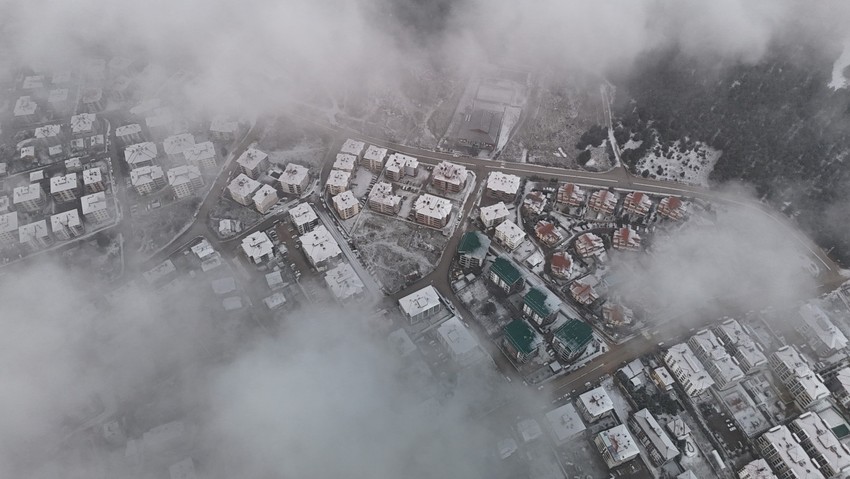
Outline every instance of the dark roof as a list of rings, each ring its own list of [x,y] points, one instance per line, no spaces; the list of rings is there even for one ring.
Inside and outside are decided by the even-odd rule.
[[[466,120],[466,118],[458,125],[457,138],[465,140],[471,143],[491,144],[495,145],[497,142],[502,119],[502,115],[498,112],[481,109],[477,109],[472,112]]]
[[[585,347],[592,340],[592,328],[586,323],[577,319],[571,319],[556,331],[553,336],[558,340],[571,352],[575,352]]]
[[[539,337],[527,322],[521,319],[516,319],[507,324],[503,329],[506,339],[521,353],[525,355],[532,353],[539,346]]]
[[[491,264],[491,270],[500,278],[509,285],[515,284],[522,279],[522,275],[516,267],[503,257],[499,257]]]
[[[483,259],[486,255],[490,245],[490,239],[485,235],[477,231],[471,231],[464,234],[458,246],[458,253],[461,254]]]
[[[536,313],[544,318],[548,317],[552,312],[547,304],[548,300],[548,295],[544,292],[537,288],[531,288],[526,294],[524,298],[524,303]]]

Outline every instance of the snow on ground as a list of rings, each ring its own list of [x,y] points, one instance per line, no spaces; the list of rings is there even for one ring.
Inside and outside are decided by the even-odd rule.
[[[294,162],[310,168],[321,168],[327,149],[318,141],[309,141],[305,140],[300,142],[293,148],[282,150],[273,150],[265,152],[269,155],[270,162],[280,166],[284,166],[290,162]]]
[[[511,133],[519,119],[522,111],[521,107],[509,106],[505,108],[498,140],[497,142],[496,151],[501,151],[507,143]]]
[[[832,73],[832,77],[831,82],[827,85],[831,88],[835,90],[847,87],[848,80],[844,75],[844,71],[850,64],[850,39],[845,44],[842,53],[834,63]]]
[[[372,172],[367,169],[362,167],[357,167],[354,173],[351,185],[352,192],[356,198],[365,198],[369,192],[369,185],[373,177]]]
[[[665,154],[659,145],[657,146],[637,162],[636,169],[637,173],[651,178],[679,182],[693,185],[708,186],[708,178],[714,166],[721,155],[722,151],[714,149],[702,143],[697,142],[695,149],[682,153],[679,148],[679,141],[675,141]]]
[[[464,304],[470,312],[472,312],[479,323],[491,337],[495,336],[501,333],[503,327],[509,323],[513,318],[511,313],[498,301],[493,300],[491,295],[486,286],[484,277],[482,274],[466,288],[459,292],[458,297]],[[485,314],[484,306],[489,303],[493,305],[495,313],[490,314]]]

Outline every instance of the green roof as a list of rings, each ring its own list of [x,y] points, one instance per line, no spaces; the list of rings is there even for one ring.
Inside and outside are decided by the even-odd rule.
[[[545,318],[554,312],[550,307],[552,302],[547,294],[543,291],[537,288],[531,288],[526,294],[524,298],[524,303],[541,317]]]
[[[577,319],[571,319],[556,331],[554,335],[563,345],[567,349],[573,353],[582,349],[589,344],[592,338],[592,328],[586,323]]]
[[[458,254],[464,254],[483,259],[486,255],[490,245],[490,239],[485,235],[476,231],[471,231],[464,234],[458,246]]]
[[[850,428],[849,430],[846,424],[841,424],[832,428],[833,433],[839,438],[842,438],[850,434]]]
[[[492,263],[491,270],[508,285],[516,284],[522,277],[518,269],[506,259],[503,257],[499,257]]]
[[[540,340],[536,332],[524,320],[518,319],[512,321],[503,328],[505,336],[516,349],[524,355],[530,354],[538,347]]]

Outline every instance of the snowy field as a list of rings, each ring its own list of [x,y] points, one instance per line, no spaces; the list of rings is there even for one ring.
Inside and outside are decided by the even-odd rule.
[[[497,152],[502,150],[507,143],[511,133],[519,119],[522,112],[521,107],[509,106],[505,108],[496,149]]]
[[[701,143],[697,143],[695,149],[681,153],[678,140],[665,152],[658,146],[637,162],[636,172],[646,177],[662,180],[673,181],[694,185],[708,186],[708,179],[710,174],[723,151],[713,149]]]
[[[850,41],[847,41],[844,46],[842,53],[836,60],[833,65],[832,76],[831,80],[828,86],[835,90],[846,88],[848,83],[848,78],[844,75],[844,71],[850,64]]]

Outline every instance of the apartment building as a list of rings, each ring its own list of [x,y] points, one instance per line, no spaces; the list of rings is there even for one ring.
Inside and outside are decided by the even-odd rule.
[[[176,198],[179,199],[193,195],[197,190],[203,187],[204,183],[201,173],[198,167],[193,165],[183,165],[168,170],[167,173],[168,182],[171,187]]]
[[[663,358],[668,369],[689,396],[693,397],[698,396],[708,390],[714,383],[712,378],[697,358],[689,346],[685,343],[680,343],[669,348],[665,353]]]
[[[310,178],[308,168],[294,163],[289,163],[279,178],[280,187],[283,192],[292,195],[300,195],[304,193],[309,183]]]
[[[62,203],[72,201],[76,199],[79,191],[79,187],[78,178],[76,173],[69,173],[69,174],[52,177],[50,180],[50,189],[51,195],[56,203]]]
[[[352,192],[348,190],[334,196],[332,200],[335,210],[341,219],[345,220],[353,217],[359,213],[361,208],[360,202],[357,200]]]
[[[131,183],[139,195],[147,195],[166,185],[166,180],[161,167],[157,166],[145,166],[131,170],[130,175]]]
[[[407,320],[412,324],[434,316],[443,310],[439,295],[433,286],[428,286],[399,299],[399,308]]]
[[[486,187],[486,193],[490,196],[508,202],[512,202],[516,199],[521,183],[521,178],[515,175],[507,174],[497,171],[493,171],[488,176]]]
[[[14,188],[12,197],[15,208],[22,211],[31,212],[36,212],[41,210],[44,206],[46,202],[45,194],[38,183],[31,184]]]
[[[264,214],[268,212],[278,203],[279,199],[277,190],[272,186],[264,184],[256,191],[252,197],[253,204],[259,213]]]
[[[480,219],[486,228],[497,226],[509,217],[509,212],[505,204],[501,201],[497,203],[489,206],[484,206],[480,208]]]
[[[460,192],[465,185],[468,176],[468,172],[464,166],[443,161],[436,166],[432,172],[432,186],[437,189],[449,192]]]
[[[434,228],[442,228],[447,225],[451,215],[452,208],[452,204],[448,199],[431,195],[426,193],[419,196],[414,203],[415,220],[419,223]]]
[[[193,165],[203,170],[214,170],[217,168],[217,164],[216,160],[217,156],[214,143],[210,141],[204,141],[206,142],[197,143],[186,149],[183,153],[185,159],[188,164]]]
[[[236,161],[242,173],[251,178],[256,180],[267,171],[270,165],[268,154],[257,149],[253,148],[247,148]]]
[[[313,230],[319,223],[318,217],[312,207],[307,203],[300,203],[289,210],[290,220],[297,230],[299,235],[302,235]]]
[[[94,224],[106,221],[110,219],[109,209],[107,205],[105,192],[98,192],[90,195],[83,196],[81,199],[81,211],[86,221]]]
[[[784,346],[770,355],[769,362],[770,366],[794,398],[796,403],[801,409],[806,410],[819,404],[829,396],[829,392],[819,376],[812,371],[807,363],[793,346]]]
[[[256,191],[261,188],[262,184],[242,173],[241,173],[230,182],[227,188],[230,196],[236,202],[245,206],[251,206],[253,202],[253,196]]]
[[[510,251],[514,250],[517,247],[525,240],[526,234],[522,229],[509,219],[506,219],[496,226],[494,237],[501,244]]]
[[[395,195],[393,193],[392,185],[387,182],[378,182],[373,186],[368,198],[368,204],[371,210],[384,214],[394,215],[400,211],[402,200],[401,196]]]
[[[84,227],[77,209],[72,209],[64,212],[55,214],[51,216],[51,230],[55,238],[61,241],[66,241],[84,234]]]
[[[777,477],[784,479],[804,478],[809,479],[823,479],[824,477],[815,466],[811,459],[805,452],[803,448],[794,438],[787,426],[781,425],[771,428],[756,440],[755,444],[764,460],[770,465]]]

